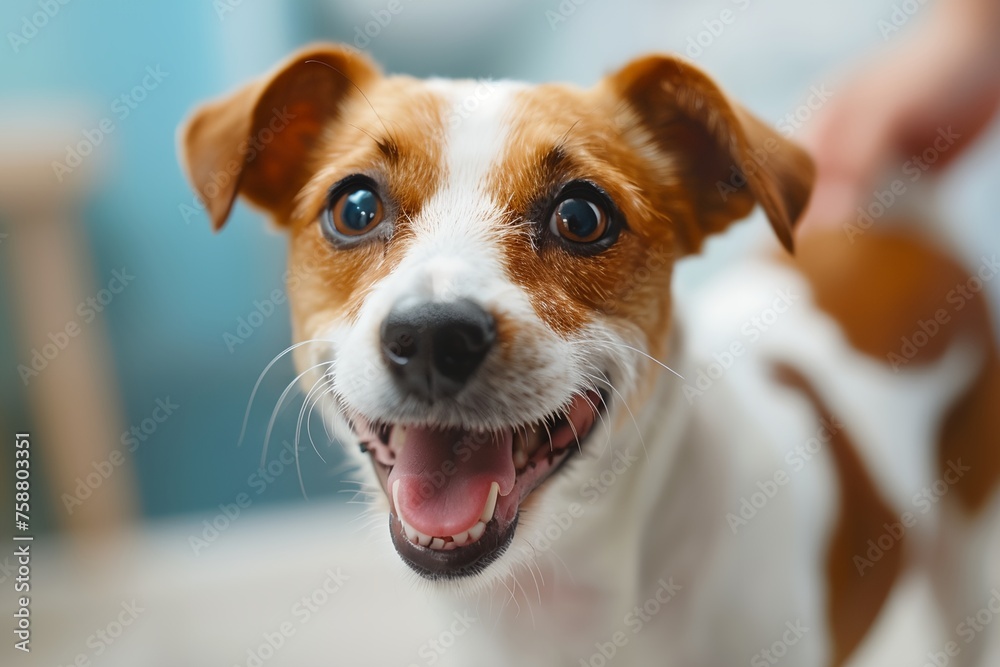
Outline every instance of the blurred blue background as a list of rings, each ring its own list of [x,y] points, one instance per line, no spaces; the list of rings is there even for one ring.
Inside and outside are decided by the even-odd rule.
[[[244,446],[235,446],[251,388],[266,364],[291,343],[286,304],[280,304],[243,343],[227,345],[226,338],[275,290],[283,290],[285,239],[241,204],[222,233],[213,235],[177,164],[175,128],[194,105],[260,74],[301,44],[318,39],[351,42],[372,54],[387,70],[429,75],[571,80],[587,85],[633,56],[651,50],[691,51],[690,39],[725,8],[739,19],[697,53],[696,59],[761,116],[773,122],[802,101],[810,86],[883,43],[876,23],[892,3],[749,2],[721,0],[709,3],[508,1],[460,4],[402,0],[403,12],[360,37],[387,2],[338,3],[216,0],[139,3],[73,0],[7,0],[0,9],[3,32],[0,128],[15,173],[22,153],[50,139],[59,157],[108,117],[115,127],[57,188],[79,188],[66,226],[83,231],[69,244],[81,263],[79,289],[93,295],[123,266],[136,277],[95,319],[109,356],[103,381],[82,376],[78,386],[60,388],[63,404],[95,390],[111,392],[115,436],[107,448],[121,448],[120,434],[149,418],[159,398],[179,406],[134,452],[125,452],[141,517],[210,510],[245,490],[259,462],[267,420],[281,392],[294,378],[290,359],[281,360],[264,379]],[[31,406],[60,403],[32,393],[17,371],[46,340],[20,326],[27,275],[10,268],[30,244],[20,240],[31,223],[13,206],[2,210],[0,256],[6,289],[0,289],[0,428],[46,432],[63,414]],[[955,216],[956,244],[972,252],[998,239],[987,183],[997,178],[997,162],[987,157],[998,142],[996,131],[954,171],[944,196]],[[320,442],[325,462],[306,445],[301,451],[304,486],[311,496],[337,495],[343,473],[339,451],[324,438]],[[296,474],[283,471],[260,497],[264,503],[302,499]],[[291,397],[276,426],[272,453],[293,436],[301,398]],[[50,528],[68,523],[59,488],[48,488],[42,526]],[[142,83],[151,67],[162,78],[124,115],[121,98]],[[45,254],[29,259],[42,272]],[[37,480],[53,487],[58,474]],[[707,267],[691,267],[689,282]],[[77,478],[63,469],[63,481]]]

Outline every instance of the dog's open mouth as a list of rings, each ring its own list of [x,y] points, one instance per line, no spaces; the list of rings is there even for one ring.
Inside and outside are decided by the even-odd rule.
[[[397,552],[412,569],[429,579],[454,578],[478,573],[500,556],[512,540],[521,502],[579,449],[607,405],[603,395],[594,391],[578,394],[565,410],[535,424],[509,427],[500,431],[468,430],[462,428],[374,423],[355,413],[350,420],[363,450],[368,452],[390,503],[390,533]]]

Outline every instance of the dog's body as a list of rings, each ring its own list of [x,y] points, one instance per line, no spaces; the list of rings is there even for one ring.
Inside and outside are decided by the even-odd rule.
[[[1000,399],[1000,374],[995,353],[955,344],[979,328],[985,305],[979,298],[960,307],[956,289],[972,276],[905,232],[875,233],[851,246],[838,231],[803,239],[796,264],[759,258],[729,268],[691,301],[681,299],[674,316],[680,332],[670,360],[685,380],[661,372],[655,389],[617,426],[613,450],[577,464],[562,496],[546,498],[537,523],[521,524],[540,569],[508,584],[516,602],[508,603],[499,664],[604,664],[599,656],[614,654],[615,665],[915,665],[935,664],[923,650],[899,657],[898,641],[947,657],[949,665],[992,665],[998,654],[996,629],[979,631],[967,620],[997,602],[1000,502],[996,453],[988,449]],[[864,258],[883,260],[897,252],[921,269],[906,276],[938,285],[901,283],[878,323],[867,321],[868,339],[857,345],[845,313],[828,306],[830,289],[849,290],[868,272],[884,274],[884,267],[863,266]],[[932,352],[911,361],[899,349],[914,331],[891,337],[883,322],[919,322],[943,307],[956,319]],[[925,576],[940,607],[941,637],[907,637],[926,628]],[[622,562],[600,547],[605,540],[638,546]],[[853,252],[804,275],[802,263]],[[862,311],[883,297],[858,293]],[[975,437],[958,432],[979,418]],[[976,332],[983,344],[993,339],[987,327]],[[546,580],[539,598],[535,585]]]
[[[695,302],[671,304],[671,264],[759,203],[786,248],[808,195],[813,170],[804,154],[726,98],[702,73],[675,59],[657,56],[636,61],[588,92],[568,87],[385,78],[364,58],[343,49],[323,48],[298,56],[274,74],[197,113],[184,134],[188,170],[218,228],[240,193],[290,230],[293,313],[301,374],[344,443],[361,446],[385,493],[393,544],[410,567],[429,579],[465,582],[489,596],[500,590],[513,599],[497,620],[497,664],[711,666],[741,664],[841,665],[862,641],[908,564],[931,564],[948,627],[988,603],[998,518],[1000,364],[982,295],[952,292],[970,279],[961,269],[910,237],[870,232],[856,242],[807,237],[796,264],[777,259],[738,267]],[[973,665],[985,639],[950,657]],[[911,351],[898,346],[922,326],[926,341]],[[262,135],[278,111],[290,126]]]

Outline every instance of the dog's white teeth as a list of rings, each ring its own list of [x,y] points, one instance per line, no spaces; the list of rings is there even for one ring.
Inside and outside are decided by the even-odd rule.
[[[522,470],[527,464],[529,457],[526,447],[525,435],[517,429],[514,434],[513,442],[512,455],[513,463],[516,470]]]
[[[413,543],[418,543],[417,534],[416,530],[404,521],[401,520],[402,525],[406,536],[409,541]]]
[[[480,517],[480,521],[487,524],[492,518],[495,510],[498,494],[499,496],[499,484],[496,482],[492,482],[489,494]]]
[[[515,469],[520,470],[526,466],[528,462],[528,454],[522,449],[518,448],[513,451],[513,461]]]
[[[479,521],[469,530],[453,536],[445,537],[431,537],[410,526],[405,520],[400,519],[406,537],[411,543],[437,550],[452,550],[474,542],[481,538],[486,529],[485,521]]]
[[[400,480],[396,480],[392,487],[392,496],[396,514],[402,526],[405,536],[411,543],[437,550],[451,550],[476,541],[481,538],[486,529],[486,524],[493,518],[500,489],[499,485],[496,481],[491,484],[490,491],[479,520],[472,528],[456,535],[445,537],[434,537],[427,535],[416,529],[405,521],[399,511],[399,488]]]
[[[473,542],[477,541],[482,536],[486,529],[486,525],[484,522],[480,521],[468,531],[469,540]]]
[[[389,440],[389,446],[393,453],[398,456],[405,444],[406,439],[407,427],[401,425],[397,425],[392,428]]]

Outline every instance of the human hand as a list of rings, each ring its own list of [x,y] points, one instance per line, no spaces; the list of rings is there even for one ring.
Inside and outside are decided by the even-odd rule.
[[[938,145],[933,168],[938,169],[957,157],[989,123],[1000,106],[1000,35],[993,25],[955,9],[943,10],[949,3],[945,0],[938,14],[927,17],[922,24],[899,38],[900,44],[844,84],[819,113],[801,139],[817,162],[817,183],[801,227],[820,225],[841,225],[854,217],[856,208],[866,204],[888,170],[900,168],[911,156],[928,151],[943,132],[958,136],[943,152]]]

